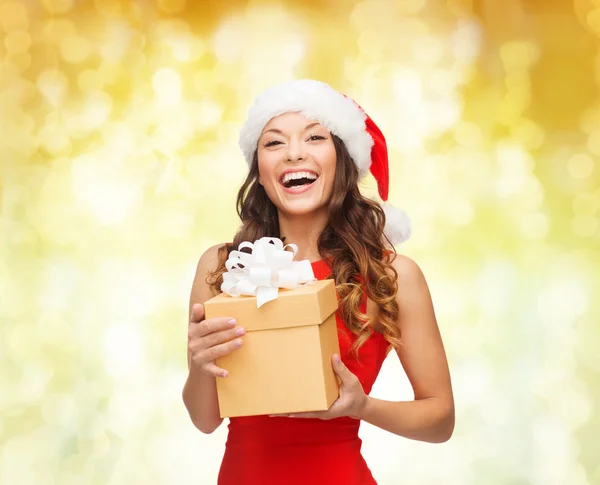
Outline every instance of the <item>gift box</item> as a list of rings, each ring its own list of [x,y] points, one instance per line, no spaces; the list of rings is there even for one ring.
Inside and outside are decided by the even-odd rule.
[[[230,417],[327,410],[339,396],[339,385],[331,363],[332,355],[340,352],[335,315],[338,305],[334,280],[317,281],[291,289],[276,288],[276,296],[259,304],[256,296],[233,296],[223,293],[206,301],[204,305],[206,318],[223,317],[235,318],[238,326],[244,327],[246,331],[243,344],[240,348],[216,360],[217,366],[227,370],[230,375],[226,378],[217,378],[217,392],[221,417]],[[246,272],[250,265],[246,261]]]

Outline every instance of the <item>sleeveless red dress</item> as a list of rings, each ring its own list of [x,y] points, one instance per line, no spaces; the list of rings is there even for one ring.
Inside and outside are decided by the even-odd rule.
[[[327,421],[318,419],[258,416],[230,418],[229,429],[225,452],[218,477],[218,485],[377,485],[360,451],[362,442],[358,435],[360,420],[345,417]],[[341,358],[351,372],[358,377],[366,394],[370,392],[386,355],[388,343],[381,334],[374,332],[359,350],[359,360],[348,352],[355,338],[346,328],[340,317],[336,313]],[[320,280],[325,279],[332,273],[324,260],[312,262],[315,277]],[[360,309],[366,313],[366,294],[363,293]]]

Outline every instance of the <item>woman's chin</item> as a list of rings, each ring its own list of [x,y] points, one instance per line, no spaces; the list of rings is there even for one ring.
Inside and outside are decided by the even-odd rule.
[[[294,201],[285,201],[281,205],[281,209],[286,215],[290,217],[294,217],[305,216],[311,214],[315,214],[322,211],[327,209],[326,204],[310,200],[298,200]]]

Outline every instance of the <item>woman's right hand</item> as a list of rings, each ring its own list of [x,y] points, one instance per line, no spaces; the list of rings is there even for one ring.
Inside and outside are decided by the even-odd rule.
[[[204,319],[204,304],[193,304],[188,329],[188,347],[191,357],[191,363],[204,373],[214,377],[227,377],[229,372],[216,366],[215,359],[228,354],[240,348],[242,344],[241,337],[246,333],[242,327],[235,327],[236,323],[231,317],[220,317],[208,319]]]

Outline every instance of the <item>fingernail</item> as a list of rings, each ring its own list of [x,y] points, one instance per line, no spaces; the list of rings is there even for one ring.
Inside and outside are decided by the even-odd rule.
[[[228,377],[228,375],[229,375],[227,371],[223,371],[221,375],[224,378]]]
[[[236,325],[236,321],[235,319],[231,319],[227,322],[231,327],[232,325],[232,327]]]
[[[241,346],[242,344],[242,339],[236,339],[234,343],[237,346]]]
[[[240,335],[244,335],[245,331],[246,330],[242,327],[241,327],[236,330],[236,334],[242,336]]]
[[[334,354],[333,358],[335,363],[338,364],[341,362],[339,355],[335,354]]]

